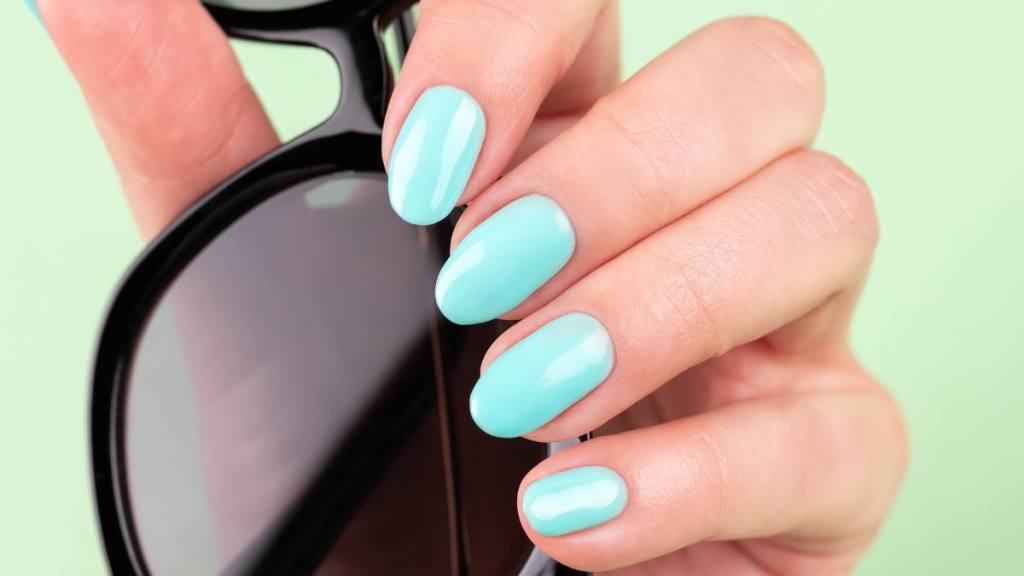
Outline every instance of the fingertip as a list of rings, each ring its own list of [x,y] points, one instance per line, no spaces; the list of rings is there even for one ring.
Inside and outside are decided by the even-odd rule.
[[[531,528],[542,536],[554,537],[581,532],[613,520],[622,513],[628,503],[628,488],[622,477],[609,467],[592,465],[572,468],[532,481],[525,489],[521,504],[524,516]]]
[[[478,384],[470,394],[469,405],[469,409],[471,417],[478,428],[487,434],[494,437],[506,439],[515,438],[520,436],[520,431],[511,428],[494,419],[488,412],[486,401],[483,406],[481,404]]]
[[[429,225],[441,221],[449,215],[465,192],[466,186],[475,168],[486,135],[486,119],[479,103],[466,91],[451,85],[438,85],[424,90],[402,122],[401,128],[388,157],[388,185],[391,204],[396,213],[404,220],[412,224]]]
[[[621,533],[614,528],[615,521],[627,508],[629,499],[627,483],[618,472],[600,465],[587,465],[577,457],[559,461],[557,457],[540,464],[526,475],[520,485],[517,501],[517,509],[522,527],[528,538],[549,557],[568,567],[588,573],[593,573],[622,567],[622,559],[617,550],[622,540]],[[580,466],[569,468],[574,462]]]
[[[603,2],[580,0],[577,4],[534,2],[521,3],[513,7],[491,2],[431,2],[420,10],[416,34],[404,61],[402,71],[388,105],[382,133],[382,158],[395,179],[409,179],[411,186],[395,186],[399,216],[411,222],[435,222],[445,217],[458,202],[469,202],[503,173],[554,84],[566,71],[590,33]],[[450,107],[444,103],[460,102],[460,113],[473,128],[458,127]],[[451,175],[437,167],[442,156],[450,163]],[[468,135],[465,153],[452,149],[461,147],[458,135]],[[419,151],[406,156],[407,146]],[[436,202],[436,206],[422,207],[424,202]],[[429,216],[416,215],[423,209]],[[484,132],[491,132],[484,143]],[[411,129],[418,125],[419,135]],[[591,65],[604,67],[601,61]]]

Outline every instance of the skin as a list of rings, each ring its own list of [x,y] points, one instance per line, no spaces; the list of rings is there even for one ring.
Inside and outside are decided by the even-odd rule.
[[[907,432],[890,394],[853,358],[846,332],[877,243],[878,227],[870,193],[863,180],[840,160],[810,148],[821,119],[825,93],[821,65],[808,45],[787,25],[763,18],[736,18],[713,23],[677,44],[623,84],[619,84],[617,8],[607,0],[426,1],[422,4],[421,23],[386,116],[383,151],[385,162],[406,114],[424,88],[440,84],[458,85],[478,99],[488,120],[487,138],[461,203],[471,203],[457,227],[454,244],[493,212],[522,194],[543,193],[558,201],[575,225],[578,249],[567,266],[507,317],[522,320],[494,343],[484,364],[549,320],[571,311],[591,313],[608,328],[616,347],[616,367],[605,384],[529,437],[552,442],[599,428],[598,438],[539,463],[522,484],[573,466],[607,465],[624,477],[631,497],[621,517],[589,530],[549,539],[523,528],[550,556],[575,567],[613,574],[846,574],[871,542],[894,498],[907,462]],[[42,18],[79,82],[120,174],[129,203],[145,237],[151,237],[200,194],[279,142],[222,33],[195,0],[38,0]]]

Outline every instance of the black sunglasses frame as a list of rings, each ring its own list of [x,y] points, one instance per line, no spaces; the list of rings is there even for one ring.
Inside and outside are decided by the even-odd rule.
[[[400,55],[407,49],[413,26],[409,10],[414,0],[329,0],[306,7],[266,12],[207,5],[207,9],[228,35],[239,38],[316,47],[329,53],[339,66],[344,83],[341,102],[329,120],[249,165],[203,196],[150,244],[127,272],[107,313],[95,357],[91,412],[91,441],[94,493],[101,532],[112,574],[149,575],[135,529],[127,493],[123,417],[133,355],[150,314],[173,281],[195,256],[225,229],[268,198],[296,184],[332,173],[385,173],[380,153],[382,123],[392,85],[392,75],[380,36],[386,24],[396,23]],[[344,454],[345,467],[338,457],[290,512],[262,536],[261,542],[231,564],[223,573],[243,576],[312,573],[373,479],[351,464],[367,464],[379,457],[367,443],[395,436],[396,425],[387,430],[367,424],[361,450]],[[518,576],[585,574],[552,561],[535,548]],[[430,397],[412,398],[408,386],[403,389],[405,410],[389,413],[395,423],[413,419],[418,406]],[[446,248],[452,224],[451,220],[426,229],[430,241]],[[459,576],[468,573],[460,558],[454,560]],[[311,524],[323,530],[295,530]],[[443,321],[447,330],[460,328]],[[437,399],[443,411],[445,398]]]

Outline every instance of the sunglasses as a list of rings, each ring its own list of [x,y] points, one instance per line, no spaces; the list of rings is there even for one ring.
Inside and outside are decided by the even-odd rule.
[[[200,199],[150,244],[125,276],[110,307],[99,341],[93,378],[91,436],[94,489],[104,544],[113,574],[183,574],[280,575],[284,574],[533,576],[581,574],[546,557],[522,534],[515,505],[518,481],[533,466],[563,446],[487,437],[469,419],[468,398],[485,350],[504,327],[500,322],[461,327],[444,320],[433,305],[433,283],[446,255],[455,219],[420,228],[403,223],[390,209],[381,157],[381,127],[395,72],[410,41],[415,23],[413,3],[378,0],[223,0],[207,3],[208,10],[230,36],[274,43],[306,45],[327,51],[339,65],[343,85],[341,102],[329,120],[246,167]]]

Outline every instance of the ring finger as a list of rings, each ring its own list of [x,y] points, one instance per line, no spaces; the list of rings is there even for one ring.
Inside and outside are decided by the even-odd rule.
[[[864,183],[838,160],[819,152],[799,151],[780,159],[740,185],[647,238],[566,290],[563,294],[504,333],[492,347],[484,361],[484,371],[471,397],[471,410],[478,425],[491,434],[504,437],[527,435],[532,439],[550,441],[574,437],[593,430],[650,393],[677,374],[782,327],[823,306],[839,306],[844,299],[832,297],[857,288],[870,262],[877,232],[872,201]],[[818,332],[812,339],[821,350],[835,350],[843,325],[836,332]]]

